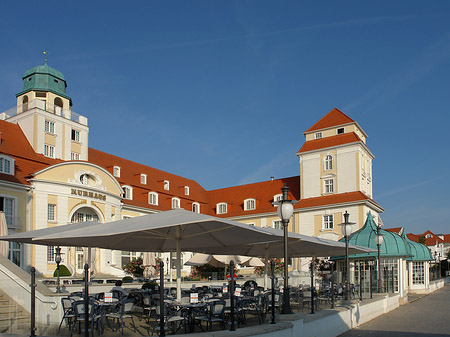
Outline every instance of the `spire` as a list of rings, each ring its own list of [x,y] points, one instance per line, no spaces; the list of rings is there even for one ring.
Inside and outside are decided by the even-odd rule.
[[[45,65],[47,65],[47,52],[45,51],[43,51],[43,53],[45,56]]]

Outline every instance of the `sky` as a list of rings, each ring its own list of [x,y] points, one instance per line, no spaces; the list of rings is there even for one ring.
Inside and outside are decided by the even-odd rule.
[[[299,175],[299,161],[296,154],[304,142],[304,131],[336,106],[359,124],[369,136],[367,144],[373,155],[373,198],[386,210],[381,216],[386,227],[404,226],[407,232],[422,233],[428,229],[436,233],[450,233],[449,176],[450,158],[449,151],[450,1],[213,1],[48,1],[1,1],[0,8],[0,112],[15,106],[15,94],[23,90],[22,76],[26,70],[44,62],[43,50],[48,51],[48,65],[63,72],[68,85],[67,93],[73,100],[72,110],[87,117],[90,129],[88,146],[197,181],[207,190]]]

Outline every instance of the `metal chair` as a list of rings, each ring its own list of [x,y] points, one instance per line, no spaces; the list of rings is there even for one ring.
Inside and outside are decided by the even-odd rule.
[[[133,299],[124,299],[126,300],[119,301],[117,307],[116,305],[116,310],[110,312],[105,315],[107,319],[112,317],[113,321],[113,325],[117,319],[117,323],[121,330],[121,334],[123,335],[124,325],[124,319],[126,318],[130,318],[133,326],[133,331],[136,332],[136,328],[133,317],[133,311],[134,303]]]
[[[58,331],[59,332],[61,328],[63,322],[66,321],[66,326],[67,324],[70,330],[75,315],[73,307],[73,301],[68,297],[66,298],[61,298],[61,304],[63,311],[63,316],[59,326]]]
[[[72,337],[74,328],[77,322],[79,325],[79,331],[81,334],[81,323],[84,323],[86,329],[91,332],[93,337],[94,326],[96,323],[98,328],[98,323],[101,317],[101,316],[96,309],[96,305],[94,302],[90,301],[88,305],[88,322],[85,321],[85,304],[84,299],[80,301],[75,301],[73,304],[74,315],[74,319],[72,327],[70,336]]]
[[[220,323],[222,330],[225,328],[225,305],[226,307],[225,301],[215,301],[213,302],[209,302],[206,310],[194,316],[194,320],[199,322],[199,326],[203,329],[200,322],[207,322],[207,330],[212,331],[213,323]]]

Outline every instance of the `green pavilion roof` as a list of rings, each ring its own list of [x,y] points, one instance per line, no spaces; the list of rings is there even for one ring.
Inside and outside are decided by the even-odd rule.
[[[404,229],[403,232],[401,236],[406,242],[410,247],[412,255],[412,256],[407,258],[407,261],[429,261],[433,260],[433,258],[430,250],[424,245],[420,243],[410,240],[405,233]]]
[[[383,242],[380,247],[380,257],[411,257],[412,255],[410,245],[400,236],[398,234],[381,229],[380,232],[383,236]],[[378,249],[375,240],[375,236],[377,232],[377,225],[373,219],[371,212],[369,212],[365,224],[361,229],[350,235],[348,243],[371,248],[376,250]],[[348,255],[350,259],[369,258],[376,258],[378,255],[378,251],[374,252]],[[333,259],[339,260],[345,257],[337,257]],[[343,237],[340,241],[344,241]]]

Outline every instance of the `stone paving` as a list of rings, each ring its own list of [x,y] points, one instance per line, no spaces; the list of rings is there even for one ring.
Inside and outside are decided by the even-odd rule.
[[[369,322],[347,332],[339,336],[341,337],[388,336],[400,337],[439,336],[450,336],[450,286],[446,286],[430,294],[413,297],[411,302],[402,306],[395,310],[380,316]]]

